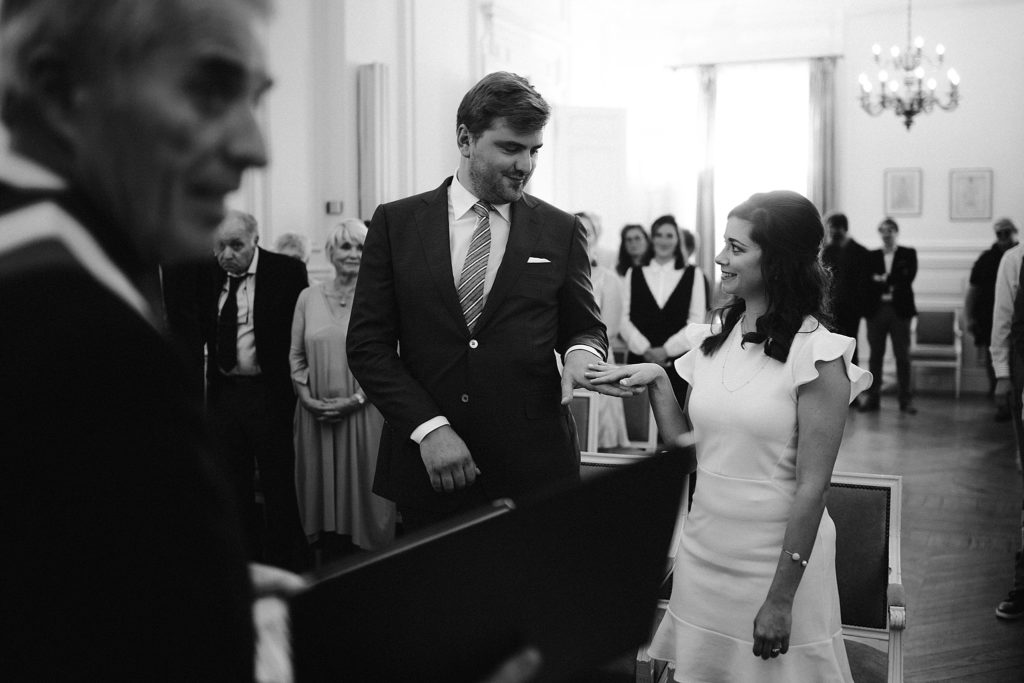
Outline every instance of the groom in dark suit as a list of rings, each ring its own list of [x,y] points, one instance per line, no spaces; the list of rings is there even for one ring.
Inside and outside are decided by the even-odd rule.
[[[377,207],[369,228],[348,336],[349,364],[370,399],[386,417],[373,490],[398,504],[405,529],[420,527],[503,496],[518,497],[557,481],[578,479],[580,455],[575,425],[567,407],[574,386],[592,387],[583,375],[588,364],[606,358],[607,339],[590,283],[585,231],[577,218],[523,192],[535,166],[550,108],[525,78],[501,71],[486,76],[465,95],[457,114],[456,142],[461,156],[457,174],[432,191]],[[559,377],[555,351],[564,359],[564,373]]]
[[[259,248],[257,225],[252,215],[230,210],[217,232],[215,244],[216,263],[212,263],[205,290],[204,325],[207,348],[207,396],[211,423],[229,475],[247,512],[249,545],[253,555],[273,564],[297,571],[309,569],[312,556],[301,529],[295,490],[292,427],[296,398],[291,381],[288,357],[295,304],[300,292],[308,285],[305,267],[300,261]],[[254,474],[257,463],[264,502],[265,521],[261,523],[255,509]]]

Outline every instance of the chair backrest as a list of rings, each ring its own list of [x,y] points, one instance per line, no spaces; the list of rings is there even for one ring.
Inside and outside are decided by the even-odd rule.
[[[650,454],[617,453],[589,452],[583,450],[581,454],[581,478],[585,479],[606,472],[611,468],[626,466],[641,461]]]
[[[628,437],[631,443],[640,444],[647,444],[651,439],[651,427],[650,420],[651,410],[648,396],[645,393],[622,398]]]
[[[846,626],[885,631],[888,623],[887,592],[889,584],[901,582],[899,560],[899,513],[901,478],[896,476],[834,473],[828,497],[827,509],[837,529],[836,564],[842,623]]]
[[[953,345],[955,341],[955,334],[954,330],[956,311],[919,311],[917,316],[915,340],[916,344],[947,345]]]
[[[575,389],[569,407],[575,422],[581,451],[596,451],[598,447],[598,403],[597,394],[584,389]]]

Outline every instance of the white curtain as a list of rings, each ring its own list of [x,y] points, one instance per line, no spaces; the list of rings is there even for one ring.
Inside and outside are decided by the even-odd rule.
[[[835,79],[836,57],[821,57],[810,60],[810,137],[809,184],[810,198],[823,214],[836,209],[835,144]]]

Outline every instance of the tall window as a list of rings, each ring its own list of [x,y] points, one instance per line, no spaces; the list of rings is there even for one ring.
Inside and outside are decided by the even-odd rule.
[[[810,154],[809,65],[808,61],[781,61],[769,63],[718,65],[714,122],[713,163],[714,185],[714,254],[720,250],[728,212],[755,192],[785,189],[808,195]]]
[[[700,134],[702,125],[698,117],[699,82],[697,68],[690,67],[674,70],[665,69],[638,75],[624,87],[629,93],[629,102],[638,103],[629,109],[627,152],[627,173],[634,184],[630,189],[632,215],[638,217],[648,229],[655,216],[673,213],[681,226],[691,230],[695,228],[697,178],[702,162]]]

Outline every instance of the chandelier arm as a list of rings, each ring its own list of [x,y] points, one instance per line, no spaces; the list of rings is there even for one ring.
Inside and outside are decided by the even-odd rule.
[[[879,116],[885,109],[881,104],[872,102],[868,99],[863,97],[861,99],[861,107],[865,112],[874,117]]]

